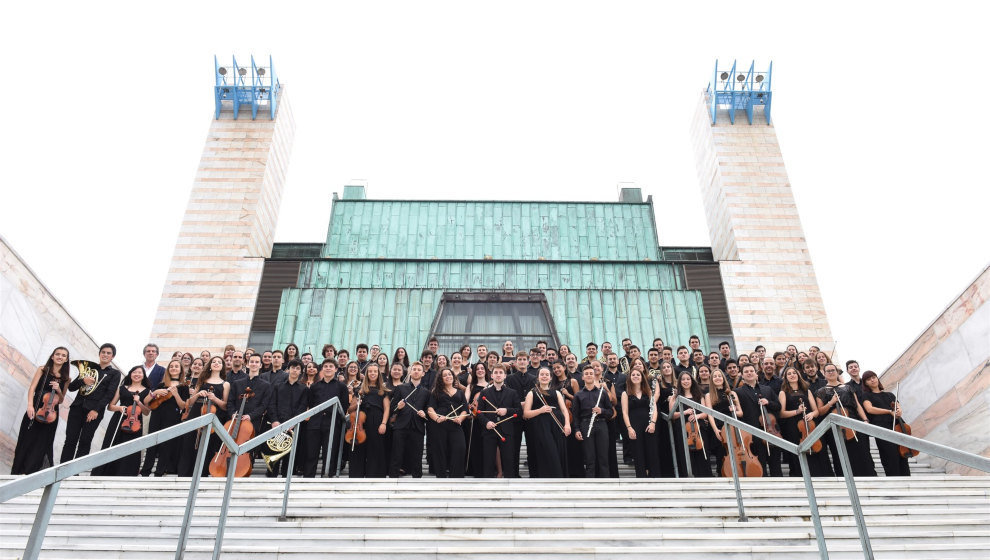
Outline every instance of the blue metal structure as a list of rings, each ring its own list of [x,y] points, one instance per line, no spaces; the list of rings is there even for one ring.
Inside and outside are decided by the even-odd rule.
[[[751,62],[749,69],[744,72],[740,66],[737,70],[737,62],[733,61],[731,69],[724,68],[720,71],[717,59],[712,81],[708,85],[707,92],[710,116],[712,124],[716,124],[716,114],[719,107],[727,108],[730,121],[734,125],[737,110],[745,109],[749,124],[753,124],[754,108],[762,104],[767,126],[771,123],[772,77],[772,60],[767,71],[755,70],[755,62]]]
[[[281,88],[270,56],[268,66],[258,66],[251,55],[250,68],[238,66],[236,57],[232,57],[232,64],[221,66],[215,55],[214,59],[215,67],[215,118],[219,119],[223,107],[225,103],[232,107],[234,119],[238,118],[241,106],[251,104],[252,120],[257,118],[259,106],[267,106],[270,120],[274,120],[277,109],[278,95]]]

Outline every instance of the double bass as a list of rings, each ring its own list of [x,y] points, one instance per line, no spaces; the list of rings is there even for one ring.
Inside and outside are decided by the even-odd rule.
[[[237,414],[226,423],[224,427],[238,445],[245,443],[255,435],[255,430],[250,420],[243,422],[243,413],[247,399],[254,395],[253,390],[248,386],[240,396],[241,402]],[[222,445],[211,461],[209,467],[210,476],[223,477],[228,475],[230,465],[231,451],[226,445]],[[234,477],[249,477],[252,469],[252,460],[250,453],[238,455],[234,467]]]
[[[733,477],[732,466],[729,461],[735,462],[739,476],[748,477],[763,477],[763,466],[751,451],[752,435],[732,427],[727,421],[723,426],[723,437],[725,442],[732,441],[733,456],[727,457],[723,463],[721,471],[724,477]],[[732,417],[736,418],[736,410],[731,392],[728,396]]]

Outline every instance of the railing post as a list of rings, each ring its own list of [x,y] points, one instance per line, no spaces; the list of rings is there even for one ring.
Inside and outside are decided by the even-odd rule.
[[[723,460],[730,461],[739,513],[739,520],[743,522],[749,521],[745,513],[743,500],[739,478],[738,467],[735,460],[734,444],[731,435],[731,425],[725,424],[728,428],[726,431],[726,436],[728,447],[728,455]]]
[[[228,511],[234,476],[236,469],[236,463],[239,454],[233,454],[228,458],[227,471],[227,475],[224,493],[221,505],[220,516],[218,522],[216,541],[212,558],[218,560],[221,552],[226,520]]]
[[[679,469],[676,458],[677,451],[675,443],[674,432],[673,430],[671,416],[668,415],[666,424],[668,429],[669,437],[669,441],[671,452],[671,459],[672,459],[675,478],[680,478]]]
[[[56,496],[62,481],[58,481],[45,487],[37,512],[24,552],[24,560],[36,560],[39,556],[46,533],[51,514],[55,503]]]
[[[286,521],[287,505],[289,496],[291,481],[294,469],[298,437],[293,437],[291,445],[286,474],[286,479],[283,494],[283,500],[281,512],[278,521]],[[296,425],[296,436],[300,435],[303,427],[301,423]]]
[[[798,457],[806,491],[809,502],[811,517],[815,530],[817,543],[821,560],[828,560],[828,553],[824,534],[812,480],[810,475],[809,466],[806,453],[798,453]]]
[[[210,425],[207,425],[199,436],[197,452],[185,510],[181,527],[175,556],[175,560],[181,560],[183,557],[187,541],[193,513],[200,483],[208,445],[211,432]]]
[[[686,425],[683,411],[683,407],[677,396],[677,404],[678,412],[680,416],[679,420],[682,434],[682,444],[685,460],[687,473],[689,477],[693,478],[694,477],[689,448],[687,441]]]
[[[342,460],[345,440],[344,433],[347,430],[345,425],[342,430],[342,434],[339,438],[338,449],[338,453],[335,477],[339,478],[342,470]],[[332,429],[330,439],[331,445],[336,431]],[[341,406],[339,411],[342,418],[345,418],[343,410]]]
[[[832,424],[831,429],[832,435],[835,440],[847,488],[865,559],[872,560],[874,556],[864,518],[850,463],[843,433],[837,425]]]
[[[331,428],[328,437],[325,454],[324,455],[323,462],[322,477],[326,479],[329,475],[332,453],[333,437],[335,433],[337,418],[337,411],[335,407],[331,407],[333,414],[331,421]],[[339,475],[339,464],[342,448],[338,452],[338,464],[337,471]]]

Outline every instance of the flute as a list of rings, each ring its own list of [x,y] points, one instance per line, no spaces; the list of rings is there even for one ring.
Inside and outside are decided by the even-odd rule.
[[[596,418],[598,413],[593,412],[589,423],[589,427],[587,433],[585,437],[589,438]],[[595,408],[599,407],[602,394],[605,388],[605,383],[603,382],[598,396],[596,402]]]

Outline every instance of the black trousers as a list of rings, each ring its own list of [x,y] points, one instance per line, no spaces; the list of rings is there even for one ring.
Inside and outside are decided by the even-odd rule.
[[[390,458],[389,478],[399,478],[403,469],[414,478],[422,478],[422,456],[424,440],[424,434],[414,429],[406,428],[395,430],[392,437],[392,446]]]
[[[85,421],[89,411],[82,406],[70,407],[66,425],[66,436],[60,460],[61,464],[73,459],[88,455],[90,451],[93,437],[103,418],[103,414],[101,412],[96,419],[90,422]]]
[[[614,419],[606,420],[605,422],[608,428],[608,439],[607,443],[608,459],[609,476],[613,478],[618,478],[617,442],[620,435],[619,425],[624,426],[624,422],[621,418],[621,414]]]
[[[636,430],[636,440],[628,440],[628,455],[624,452],[624,458],[628,456],[633,458],[637,478],[641,478],[648,477],[655,478],[660,476],[659,460],[657,438],[656,433],[648,433],[644,430]]]
[[[390,466],[385,462],[385,435],[378,434],[376,425],[373,429],[366,429],[366,442],[356,445],[350,457],[348,474],[350,478],[385,478]]]
[[[312,478],[316,476],[319,460],[321,456],[325,467],[329,460],[329,476],[334,476],[336,472],[337,462],[339,451],[339,439],[341,435],[341,429],[336,430],[334,437],[330,438],[331,431],[329,427],[315,429],[309,429],[306,439],[306,458],[303,475],[305,477]]]
[[[589,436],[587,427],[583,431],[583,453],[585,468],[585,478],[607,478],[611,476],[608,463],[609,459],[608,453],[610,436],[607,427],[596,422]]]
[[[433,445],[433,467],[438,478],[464,478],[466,446],[462,427],[453,421],[446,421],[442,423],[429,423]]]
[[[880,459],[885,475],[889,477],[894,476],[910,476],[910,471],[908,459],[900,455],[899,445],[878,439],[876,441],[879,452]]]
[[[508,478],[519,478],[518,462],[514,454],[516,447],[515,441],[516,437],[514,433],[503,433],[505,440],[503,441],[491,430],[486,429],[483,433],[482,442],[483,447],[482,456],[483,469],[482,476],[486,478],[494,478],[496,474],[496,452],[500,451],[500,455],[503,477]]]

